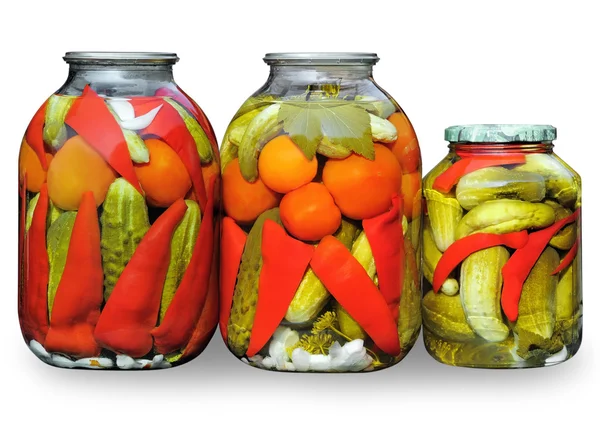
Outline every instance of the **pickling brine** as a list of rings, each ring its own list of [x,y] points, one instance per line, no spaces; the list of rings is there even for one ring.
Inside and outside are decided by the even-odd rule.
[[[105,369],[141,369],[164,368],[183,363],[198,356],[213,334],[218,321],[218,278],[217,255],[220,170],[217,144],[211,127],[203,112],[172,80],[172,66],[178,58],[172,54],[74,52],[64,58],[70,65],[70,77],[66,84],[43,103],[30,122],[21,145],[19,160],[19,315],[22,333],[31,350],[44,362],[58,367]]]
[[[424,295],[422,303],[425,345],[431,356],[444,363],[460,366],[491,368],[524,368],[557,364],[573,356],[581,345],[582,315],[581,264],[581,183],[580,176],[551,150],[557,133],[554,127],[534,125],[475,125],[450,127],[446,131],[446,140],[450,142],[450,152],[424,179],[424,196],[426,200],[423,236],[423,283]]]
[[[417,138],[410,122],[398,104],[374,84],[371,75],[376,54],[268,54],[264,60],[272,66],[269,81],[243,104],[229,125],[221,146],[224,214],[221,239],[221,301],[220,330],[229,349],[235,356],[255,367],[280,371],[353,372],[377,370],[400,362],[413,345],[420,331],[420,314],[419,249],[421,214],[421,161]]]

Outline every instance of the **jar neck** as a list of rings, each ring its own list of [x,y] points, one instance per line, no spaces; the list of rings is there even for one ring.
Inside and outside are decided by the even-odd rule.
[[[88,83],[98,94],[117,97],[122,96],[151,96],[158,88],[174,84],[172,64],[132,65],[75,64],[70,64],[68,77],[65,83],[58,93],[69,95],[80,95]]]
[[[496,156],[506,154],[515,154],[520,153],[524,154],[539,153],[553,153],[553,144],[546,142],[544,143],[527,143],[523,144],[507,143],[453,143],[449,144],[449,148],[450,152],[462,157],[469,156],[487,156],[491,155]]]

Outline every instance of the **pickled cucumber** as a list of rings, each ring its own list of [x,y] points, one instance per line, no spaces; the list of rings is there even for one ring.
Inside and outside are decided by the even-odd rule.
[[[421,323],[421,286],[417,268],[416,255],[410,240],[406,237],[405,242],[405,258],[403,287],[399,306],[398,325],[398,332],[401,348],[405,349],[413,345],[419,334]]]
[[[62,214],[50,225],[47,235],[47,247],[49,266],[48,297],[48,306],[49,316],[51,316],[53,304],[58,287],[66,262],[69,246],[70,239],[77,213],[76,211],[69,211]]]
[[[49,199],[49,203],[47,215],[47,227],[54,223],[58,217],[65,211],[55,206],[53,202]],[[29,202],[27,209],[26,216],[26,226],[25,230],[28,231],[32,220],[34,211],[36,206],[39,199],[39,193],[37,193]]]
[[[191,258],[198,234],[201,222],[201,213],[199,205],[194,200],[186,200],[187,209],[183,218],[174,231],[171,243],[171,251],[170,262],[163,287],[159,317],[159,324],[163,320],[169,306],[182,279]]]
[[[544,178],[538,174],[530,172],[509,170],[503,167],[487,167],[464,175],[459,181],[456,187],[456,192],[457,200],[464,209],[469,210],[487,201],[498,199],[515,199],[532,202],[540,201],[544,198],[546,190]]]
[[[244,355],[248,347],[252,330],[258,297],[258,287],[260,271],[262,267],[262,257],[261,250],[262,232],[265,220],[270,219],[281,225],[279,213],[279,208],[274,208],[264,212],[257,218],[248,235],[243,253],[234,294],[228,325],[228,346],[233,353],[240,357]]]
[[[470,210],[460,221],[456,229],[456,239],[460,239],[474,233],[487,233],[502,234],[529,229],[543,228],[554,223],[555,217],[554,209],[548,205],[541,203],[534,203],[516,200],[503,199],[488,201]]]
[[[563,250],[569,250],[575,242],[577,238],[577,223],[572,223],[567,225],[556,234],[550,241],[550,246]],[[555,212],[555,218],[557,221],[565,218],[571,215],[572,211],[566,208],[554,201],[550,200],[546,200],[545,203],[553,208]]]
[[[150,227],[147,208],[144,197],[128,182],[122,178],[118,178],[109,187],[103,206],[103,210],[100,217],[101,229],[101,250],[104,275],[104,300],[108,299],[119,277],[134,253],[138,245]]]
[[[523,286],[518,308],[519,314],[514,329],[518,337],[518,355],[525,359],[544,354],[548,355],[557,352],[562,348],[562,344],[553,339],[554,330],[556,322],[556,299],[558,279],[558,275],[551,275],[552,271],[558,266],[560,259],[555,249],[547,247],[533,267]]]
[[[425,296],[422,301],[423,321],[426,328],[433,332],[441,338],[452,341],[467,341],[475,339],[476,335],[468,323],[459,297],[449,296],[440,293],[436,294],[432,289]]]

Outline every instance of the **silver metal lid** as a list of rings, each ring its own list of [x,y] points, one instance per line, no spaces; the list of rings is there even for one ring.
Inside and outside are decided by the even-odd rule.
[[[74,52],[67,52],[63,58],[68,64],[98,64],[137,65],[142,65],[147,64],[151,65],[170,64],[175,64],[179,59],[176,53],[158,52],[116,52],[94,51],[78,51]]]
[[[359,65],[374,65],[380,60],[376,53],[348,52],[287,52],[285,53],[267,53],[263,59],[268,65]]]
[[[460,125],[449,127],[445,129],[445,140],[451,143],[509,143],[513,142],[518,143],[550,143],[556,139],[557,133],[556,128],[550,125],[514,124],[476,124],[474,125]]]

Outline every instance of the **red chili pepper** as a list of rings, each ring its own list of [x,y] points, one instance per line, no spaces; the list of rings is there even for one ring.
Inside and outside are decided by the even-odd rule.
[[[65,266],[55,297],[48,334],[44,346],[48,351],[65,353],[78,357],[87,357],[99,355],[101,350],[94,337],[94,329],[100,315],[100,309],[103,299],[103,283],[104,277],[102,265],[100,246],[100,233],[96,205],[93,192],[89,191],[83,195],[75,220],[69,244]]]
[[[495,166],[518,164],[526,163],[525,154],[506,154],[508,155],[478,156],[467,157],[459,160],[451,166],[436,178],[433,184],[433,188],[444,193],[448,193],[458,182],[463,175],[467,174],[480,169]]]
[[[435,269],[432,282],[433,290],[437,293],[451,272],[463,261],[470,255],[477,251],[488,248],[500,245],[505,245],[511,248],[515,249],[524,247],[528,240],[528,234],[526,230],[517,232],[502,234],[476,233],[460,239],[451,244],[448,249],[444,252]]]
[[[48,100],[46,100],[34,115],[27,128],[25,136],[26,141],[38,157],[44,171],[47,171],[48,165],[45,153],[43,137],[43,129],[45,121],[45,113]]]
[[[242,256],[246,241],[247,235],[237,224],[232,218],[225,216],[222,220],[221,249],[220,272],[220,331],[224,340],[227,340],[227,325],[231,309],[236,281]]]
[[[249,343],[246,355],[250,357],[258,353],[269,340],[284,317],[289,306],[292,301],[305,273],[315,249],[312,245],[306,244],[288,235],[284,229],[274,221],[267,219],[264,224],[262,237],[261,248],[263,263],[259,278],[258,297],[255,316]]]
[[[198,122],[204,131],[209,140],[213,146],[213,151],[218,151],[217,141],[212,126],[200,107],[194,102],[192,98],[185,93],[181,88],[177,88],[178,92],[167,87],[162,87],[156,90],[155,95],[160,96],[170,97],[187,109]]]
[[[90,86],[86,85],[81,96],[76,100],[66,116],[65,123],[72,128],[107,161],[110,166],[141,193],[143,193],[135,173],[127,145],[121,128],[108,108],[103,98],[98,95]]]
[[[580,242],[579,236],[578,238],[557,267],[551,274],[555,275],[559,273],[570,265],[576,256],[577,255]]]
[[[48,331],[48,313],[47,300],[49,273],[49,264],[46,246],[46,233],[47,213],[49,204],[47,184],[45,182],[41,188],[39,198],[34,211],[30,227],[25,236],[25,250],[23,255],[27,258],[25,262],[24,279],[25,294],[22,327],[22,332],[27,339],[33,339],[43,345]]]
[[[202,175],[201,162],[194,139],[187,129],[183,119],[172,105],[162,99],[157,99],[155,102],[149,101],[136,102],[133,98],[132,103],[136,116],[142,115],[161,105],[163,105],[149,126],[142,130],[142,135],[155,135],[161,139],[166,143],[178,154],[190,176],[193,188],[198,198],[200,207],[203,213],[206,206],[207,196]]]
[[[548,244],[550,240],[561,228],[578,219],[581,209],[577,209],[574,213],[567,217],[556,222],[552,225],[542,230],[530,233],[528,241],[526,245],[516,250],[502,269],[503,283],[501,302],[503,310],[507,317],[511,321],[515,321],[518,316],[518,307],[523,285],[531,270]]]
[[[169,264],[171,240],[176,226],[182,219],[187,207],[183,198],[174,203],[156,220],[143,238],[118,280],[103,310],[95,330],[95,336],[100,345],[116,352],[126,354],[132,357],[140,357],[145,355],[152,349],[153,343],[151,332],[156,324],[160,307],[163,286]]]
[[[214,228],[213,224],[214,204],[214,189],[216,177],[213,177],[210,184],[209,195],[192,256],[179,286],[167,310],[164,318],[160,325],[152,330],[156,351],[162,354],[168,354],[184,347],[190,339],[203,308],[207,297],[213,254]]]
[[[310,265],[317,276],[332,295],[358,323],[373,340],[378,347],[390,355],[395,356],[400,353],[400,346],[396,323],[381,293],[370,278],[361,264],[355,259],[344,245],[333,236],[325,236],[318,245],[311,260]]]
[[[205,303],[197,323],[190,339],[182,353],[182,359],[194,358],[202,352],[210,340],[215,330],[219,320],[219,259],[218,238],[214,238],[216,243],[213,250],[213,261],[211,269],[208,292]],[[216,226],[215,235],[219,235],[219,223],[217,219]]]
[[[405,256],[403,241],[404,242],[401,211],[403,202],[397,194],[392,197],[392,206],[390,210],[376,217],[362,221],[364,231],[372,251],[379,281],[379,288],[396,322],[398,318],[398,310],[403,284]]]

